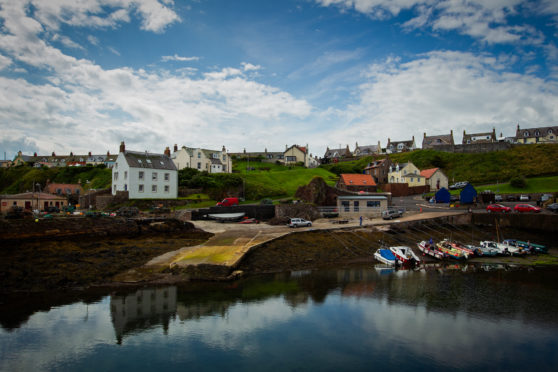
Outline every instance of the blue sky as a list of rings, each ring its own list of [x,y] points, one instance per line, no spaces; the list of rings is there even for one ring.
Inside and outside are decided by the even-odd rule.
[[[550,0],[288,0],[277,1],[171,0],[0,0],[0,154],[12,159],[19,149],[25,153],[115,153],[123,139],[129,149],[159,152],[174,144],[219,149],[224,145],[230,151],[280,151],[290,144],[308,145],[312,154],[322,156],[326,148],[387,143],[387,139],[404,140],[414,137],[419,148],[424,131],[429,135],[453,132],[458,143],[463,133],[491,131],[494,126],[499,134],[514,135],[517,123],[523,128],[555,125],[558,117],[558,2]]]

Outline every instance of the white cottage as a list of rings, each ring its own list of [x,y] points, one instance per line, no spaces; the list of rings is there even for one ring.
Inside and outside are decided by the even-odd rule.
[[[167,147],[164,154],[155,154],[143,152],[126,151],[124,141],[120,146],[120,152],[112,170],[112,194],[115,196],[117,191],[128,191],[129,199],[176,199],[178,187],[178,173],[176,167],[170,157],[170,152]]]

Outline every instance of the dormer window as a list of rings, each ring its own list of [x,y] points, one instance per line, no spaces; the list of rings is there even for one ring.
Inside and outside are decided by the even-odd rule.
[[[548,132],[548,134],[552,134],[553,133],[552,129],[549,129]]]
[[[142,164],[142,160],[140,159],[138,159],[138,163],[141,164]]]
[[[540,132],[538,130],[535,132],[535,136],[540,136]]]
[[[146,159],[146,162],[149,164],[151,164],[151,160],[150,159]]]
[[[528,137],[529,136],[529,132],[527,131],[524,132],[524,137]]]

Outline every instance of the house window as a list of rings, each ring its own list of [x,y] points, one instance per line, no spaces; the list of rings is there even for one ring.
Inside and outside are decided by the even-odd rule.
[[[127,179],[127,176],[128,172],[126,170],[124,173],[124,179]]]
[[[342,201],[341,203],[345,212],[349,212],[350,210],[350,202],[348,201]]]
[[[139,184],[138,187],[138,191],[140,192],[144,192],[144,186],[143,184]]]
[[[113,187],[114,192],[116,192],[117,187],[115,184]]]
[[[151,164],[151,159],[146,159],[146,162],[149,164]]]
[[[169,193],[170,189],[170,186],[169,185],[165,185],[164,187],[164,191],[165,193]]]
[[[527,131],[524,132],[524,137],[528,137],[529,136],[529,132]]]
[[[201,162],[198,162],[197,164],[197,168],[200,169],[201,169]]]
[[[138,159],[138,163],[141,164],[142,164],[142,160],[140,159]]]
[[[354,212],[358,212],[359,210],[359,201],[354,201],[353,206],[354,204]]]
[[[201,158],[201,152],[198,152],[197,156],[198,154],[198,156],[196,157]]]
[[[535,136],[540,136],[540,132],[538,130],[535,132]]]
[[[551,130],[550,128],[548,131],[548,134],[552,134],[553,132],[552,128]]]
[[[139,181],[140,180],[144,180],[144,172],[142,171],[141,170],[138,174]]]
[[[153,181],[157,181],[158,176],[157,173],[158,172],[153,172],[152,175],[152,179]]]
[[[115,169],[118,169],[118,163],[115,163],[114,166]]]
[[[223,161],[226,161],[226,155],[223,155],[222,158]],[[269,159],[269,154],[268,157]]]
[[[170,174],[169,173],[165,173],[164,175],[164,179],[165,181],[169,181],[170,177]]]
[[[296,162],[296,156],[287,156],[286,158],[287,162]]]
[[[367,201],[367,207],[370,208],[376,208],[380,207],[380,202],[378,201]]]
[[[155,193],[157,192],[157,185],[152,185],[152,192]]]
[[[414,182],[414,178],[412,176],[410,179],[411,182]]]
[[[118,179],[118,172],[115,172],[114,175],[114,181],[117,181]]]
[[[56,191],[57,194],[60,195],[62,194],[62,190],[61,188],[57,188]],[[117,178],[117,172],[116,174],[115,181]]]
[[[124,191],[127,191],[127,184],[124,184]]]

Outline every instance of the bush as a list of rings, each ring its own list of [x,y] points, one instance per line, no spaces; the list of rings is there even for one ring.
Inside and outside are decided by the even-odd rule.
[[[512,187],[522,189],[526,187],[527,185],[526,179],[523,177],[518,176],[510,179],[510,184]]]

